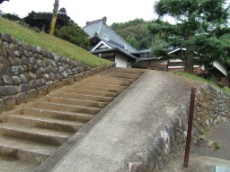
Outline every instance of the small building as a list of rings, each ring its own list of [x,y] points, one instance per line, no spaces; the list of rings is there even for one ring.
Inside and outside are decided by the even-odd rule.
[[[134,67],[141,68],[146,68],[154,70],[169,71],[179,71],[184,72],[185,64],[184,66],[184,61],[178,58],[174,59],[163,59],[163,57],[152,57],[150,53],[152,51],[150,50],[146,50],[143,52],[142,50],[142,55],[138,58],[136,63],[135,63]],[[226,86],[229,87],[230,85],[230,80],[226,67],[221,64],[217,61],[212,61],[211,65],[207,66],[195,64],[193,68],[194,70],[194,74],[203,76],[207,77],[222,86]],[[184,53],[182,52],[187,50],[184,48],[178,48],[169,52],[168,54],[180,55],[180,53]]]
[[[85,27],[83,27],[83,30],[89,35],[90,45],[89,51],[91,51],[91,52],[99,57],[112,61],[116,63],[116,67],[131,68],[135,62],[137,58],[136,54],[138,54],[138,50],[137,50],[128,43],[120,36],[106,24],[108,18],[104,17],[103,18],[98,20],[87,22]]]

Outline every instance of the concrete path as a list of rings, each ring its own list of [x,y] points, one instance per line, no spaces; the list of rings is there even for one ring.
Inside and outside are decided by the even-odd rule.
[[[183,152],[179,152],[178,154],[171,157],[171,161],[167,164],[161,172],[229,172],[230,170],[230,161],[225,159],[215,158],[216,157],[198,155],[193,153],[190,154],[189,163],[189,164],[188,168],[184,168],[183,165],[184,154]]]
[[[112,172],[123,171],[127,166],[127,162],[137,155],[142,156],[142,153],[146,152],[148,148],[156,137],[160,136],[160,132],[162,128],[165,128],[165,124],[173,117],[175,111],[183,106],[189,101],[190,87],[187,83],[175,76],[167,73],[155,71],[148,71],[143,75],[125,91],[116,98],[104,109],[97,115],[102,117],[98,118],[96,124],[89,123],[88,130],[90,131],[85,135],[84,128],[72,137],[76,137],[71,144],[62,147],[63,150],[69,150],[68,154],[63,154],[64,151],[59,150],[59,154],[50,158],[45,165],[36,171],[50,171],[61,172],[65,171],[72,172]],[[83,135],[80,140],[77,139],[79,135]],[[53,166],[48,164],[57,164]],[[69,148],[64,147],[69,145]]]

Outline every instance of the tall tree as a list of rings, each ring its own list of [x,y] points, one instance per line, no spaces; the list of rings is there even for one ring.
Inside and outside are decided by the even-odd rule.
[[[60,0],[55,0],[54,4],[53,15],[50,26],[50,29],[49,34],[53,35],[55,30],[55,27],[58,15],[59,1]]]
[[[185,65],[185,72],[193,73],[193,67],[194,63],[206,64],[215,60],[221,60],[226,62],[230,57],[230,44],[226,41],[229,41],[230,37],[230,28],[228,27],[229,11],[230,5],[226,6],[226,0],[159,0],[154,6],[155,10],[159,17],[159,18],[152,23],[149,28],[153,34],[159,33],[163,35],[164,40],[159,45],[159,42],[153,46],[153,53],[159,56],[163,56],[169,58],[176,58],[171,55],[167,55],[170,48],[186,48],[186,50],[181,54],[179,58],[183,60]],[[173,19],[176,24],[171,24],[168,22],[164,22],[163,20],[165,16],[169,16]]]

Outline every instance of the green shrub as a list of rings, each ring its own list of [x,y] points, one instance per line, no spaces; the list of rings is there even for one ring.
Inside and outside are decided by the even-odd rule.
[[[62,28],[58,29],[56,29],[55,33],[58,37],[70,42],[79,46],[86,49],[89,45],[88,35],[76,24],[74,22],[70,22],[67,26],[63,26]]]

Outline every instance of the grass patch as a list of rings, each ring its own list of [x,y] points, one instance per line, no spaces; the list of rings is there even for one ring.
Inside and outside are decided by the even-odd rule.
[[[222,147],[221,146],[218,142],[214,142],[214,147],[217,151],[218,150]]]
[[[93,67],[101,66],[107,64],[108,64],[112,63],[108,61],[97,57],[85,50],[73,44],[58,38],[42,32],[35,32],[16,23],[0,17],[0,32],[2,33],[6,33],[11,35],[18,39],[30,44],[35,45],[42,47],[42,48],[55,53],[62,56],[68,57]]]
[[[224,87],[224,91],[230,94],[230,88],[226,87]]]
[[[193,80],[209,84],[210,85],[211,85],[216,88],[221,89],[215,82],[211,81],[201,77],[197,76],[196,75],[183,72],[173,71],[172,73],[176,74],[177,75],[185,77]]]
[[[201,82],[206,83],[218,89],[221,89],[225,92],[230,94],[230,88],[226,87],[222,88],[219,86],[214,82],[201,77],[197,76],[193,74],[189,74],[184,72],[174,71],[172,71],[172,73],[177,75],[181,76],[197,81]]]
[[[212,130],[211,129],[210,127],[203,129],[200,133],[201,137],[203,135],[205,135]]]

